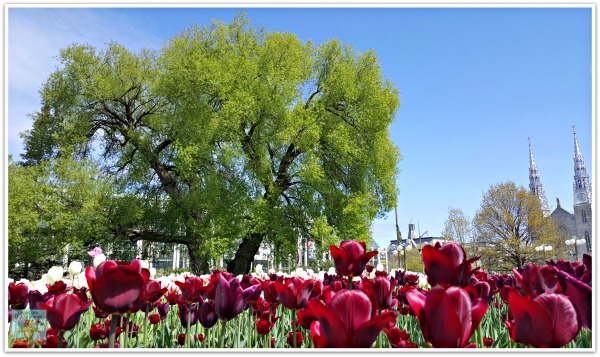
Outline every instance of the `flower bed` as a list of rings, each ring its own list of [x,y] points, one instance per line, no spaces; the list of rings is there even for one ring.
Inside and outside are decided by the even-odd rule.
[[[88,267],[82,274],[76,264],[69,272],[71,279],[62,279],[62,270],[51,270],[44,281],[9,283],[9,345],[13,348],[247,348],[465,348],[591,348],[591,257],[585,254],[582,262],[550,261],[540,267],[530,263],[521,271],[513,270],[513,274],[489,275],[471,266],[478,258],[467,259],[461,246],[454,243],[425,247],[422,252],[428,284],[424,284],[424,277],[402,271],[384,272],[367,265],[374,252],[366,252],[364,242],[345,241],[330,248],[335,264],[335,274],[298,271],[293,274],[257,273],[236,277],[224,270],[198,277],[190,274],[153,278],[150,271],[137,260],[130,263],[96,260],[96,267]],[[27,311],[32,316],[39,311],[44,317],[25,318]]]

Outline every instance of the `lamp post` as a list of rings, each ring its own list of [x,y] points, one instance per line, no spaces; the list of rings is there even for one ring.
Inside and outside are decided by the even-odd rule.
[[[574,245],[575,251],[575,261],[578,261],[579,259],[578,254],[578,250],[577,246],[586,243],[586,240],[584,239],[578,239],[576,238],[578,237],[574,236],[570,239],[565,241],[565,244],[569,246]]]
[[[406,252],[412,250],[412,246],[410,243],[400,244],[396,245],[392,244],[389,248],[390,252],[391,251],[392,255],[397,256],[398,262],[398,268],[400,268],[400,249],[402,249],[404,271],[407,271],[407,269]]]
[[[543,258],[545,262],[545,253],[546,251],[550,251],[552,250],[552,246],[551,245],[543,246],[545,245],[541,245],[534,248],[536,249],[534,250],[538,251],[542,251],[543,255]]]

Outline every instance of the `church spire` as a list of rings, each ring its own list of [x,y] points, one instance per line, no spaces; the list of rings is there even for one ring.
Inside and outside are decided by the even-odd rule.
[[[576,205],[581,204],[591,203],[591,186],[589,180],[589,176],[586,169],[583,156],[581,153],[575,131],[575,126],[573,126],[574,144],[574,202]]]
[[[542,186],[537,166],[535,163],[532,150],[530,138],[528,138],[529,144],[529,178],[530,182],[529,187],[531,192],[539,198],[541,206],[544,216],[549,216],[550,212],[545,193]]]

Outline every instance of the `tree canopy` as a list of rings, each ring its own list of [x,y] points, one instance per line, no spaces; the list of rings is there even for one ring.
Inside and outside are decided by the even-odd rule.
[[[484,194],[480,209],[478,210],[474,219],[474,226],[477,242],[485,247],[480,251],[482,256],[483,264],[487,264],[486,269],[508,271],[513,267],[521,270],[528,262],[541,260],[541,253],[535,252],[535,247],[541,245],[551,245],[556,248],[560,246],[560,238],[556,226],[549,217],[544,217],[538,197],[521,187],[517,187],[514,182],[510,181],[494,185]],[[555,250],[552,255],[561,254]]]
[[[234,273],[247,272],[260,243],[272,243],[280,254],[295,251],[298,235],[308,239],[314,231],[326,232],[328,226],[338,239],[370,239],[370,223],[395,205],[398,151],[389,138],[389,127],[399,106],[398,91],[383,75],[375,53],[371,51],[361,53],[335,39],[319,45],[301,41],[293,34],[267,31],[250,25],[244,15],[239,15],[230,23],[214,22],[209,26],[192,26],[169,40],[160,51],[134,53],[113,42],[102,51],[85,45],[73,45],[61,51],[59,66],[42,87],[42,110],[33,114],[34,126],[25,136],[25,161],[32,164],[48,158],[64,157],[93,159],[113,178],[123,194],[134,194],[139,212],[134,219],[119,222],[116,231],[130,239],[187,245],[193,273],[208,272],[208,260],[230,249],[237,249],[227,268]]]
[[[8,168],[8,196],[8,242],[9,276],[37,278],[53,265],[62,264],[63,256],[69,254],[70,259],[81,258],[85,253],[86,249],[109,238],[111,234],[109,230],[109,212],[112,206],[112,184],[104,178],[93,163],[87,161],[77,162],[67,159],[46,161],[34,166],[24,166],[10,161]]]

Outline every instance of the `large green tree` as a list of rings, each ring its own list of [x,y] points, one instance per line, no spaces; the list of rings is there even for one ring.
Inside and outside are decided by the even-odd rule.
[[[243,15],[229,23],[215,22],[210,26],[188,28],[169,41],[161,51],[133,53],[113,42],[103,52],[89,46],[75,45],[61,51],[59,69],[51,75],[42,90],[42,110],[34,115],[34,128],[26,137],[26,160],[60,156],[93,157],[121,184],[123,192],[136,193],[145,212],[141,220],[121,223],[117,231],[131,239],[187,245],[192,270],[196,273],[207,272],[209,258],[228,249],[237,249],[227,268],[234,273],[247,272],[260,243],[272,243],[280,253],[295,250],[298,235],[308,239],[318,219],[324,216],[336,237],[368,240],[371,221],[394,206],[396,193],[395,178],[399,153],[390,141],[388,130],[399,104],[397,89],[383,77],[374,51],[360,53],[334,39],[320,45],[302,43],[294,34],[265,31],[250,25]]]
[[[8,168],[8,260],[9,276],[16,278],[38,278],[53,265],[62,265],[64,256],[68,254],[70,259],[84,256],[86,249],[106,240],[111,234],[108,228],[110,226],[109,209],[112,205],[112,186],[109,181],[104,179],[93,163],[85,161],[77,162],[65,159],[51,161],[44,161],[34,166],[26,166],[10,161]]]
[[[538,197],[529,192],[525,188],[516,186],[514,182],[510,181],[494,185],[484,194],[480,209],[477,212],[473,222],[477,241],[482,248],[479,252],[482,256],[483,263],[487,269],[498,271],[509,271],[513,266],[520,270],[529,262],[535,262],[540,260],[541,256],[534,248],[540,245],[551,245],[557,248],[561,240],[554,222],[548,217],[544,217]],[[556,249],[552,255],[557,254]]]

